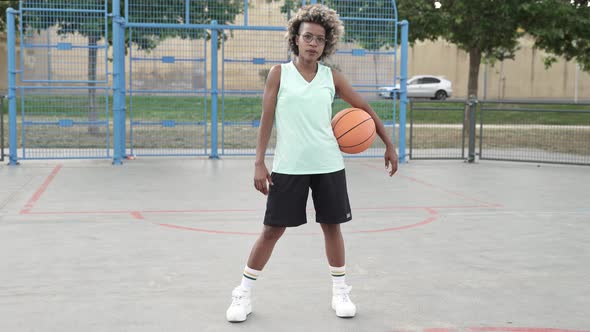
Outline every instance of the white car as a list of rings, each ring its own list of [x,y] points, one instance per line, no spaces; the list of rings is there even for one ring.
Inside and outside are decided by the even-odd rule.
[[[452,96],[452,83],[443,77],[427,75],[421,75],[417,76],[414,76],[409,79],[407,83],[407,96],[410,98],[428,98],[442,100]],[[399,84],[394,87],[383,87],[379,88],[378,96],[385,98],[394,98],[394,90],[398,96],[399,99]]]

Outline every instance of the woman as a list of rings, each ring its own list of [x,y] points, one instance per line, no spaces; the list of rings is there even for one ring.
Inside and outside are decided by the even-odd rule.
[[[244,322],[251,311],[251,289],[271,255],[277,241],[285,231],[286,227],[294,227],[306,223],[306,204],[310,187],[316,213],[316,220],[321,226],[324,235],[326,252],[333,283],[332,307],[338,317],[353,317],[356,313],[356,307],[349,297],[351,287],[345,283],[345,249],[340,224],[352,219],[347,191],[343,157],[331,128],[332,104],[335,93],[353,107],[364,109],[375,121],[377,133],[386,146],[385,166],[391,176],[396,172],[398,160],[394,147],[380,119],[365,100],[356,92],[342,75],[318,62],[334,53],[336,45],[344,30],[336,12],[326,6],[317,4],[302,7],[289,22],[287,36],[291,50],[295,57],[292,62],[271,67],[263,95],[261,122],[257,140],[254,183],[255,188],[268,197],[263,231],[253,246],[240,284],[232,292],[232,303],[225,314],[229,322]],[[272,128],[276,120],[277,141],[271,176],[266,166],[264,159]]]

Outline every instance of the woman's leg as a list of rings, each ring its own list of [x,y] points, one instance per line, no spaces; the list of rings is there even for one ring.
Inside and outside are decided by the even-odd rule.
[[[285,231],[285,227],[275,227],[265,225],[262,232],[252,248],[247,265],[244,270],[244,272],[240,286],[236,287],[232,293],[232,303],[226,313],[227,320],[231,322],[241,322],[246,320],[248,315],[252,312],[251,298],[251,288],[270,257],[276,243]]]
[[[344,242],[339,224],[323,224],[322,222],[321,226],[324,234],[326,255],[330,266],[330,270],[332,277],[333,285],[332,308],[336,311],[336,315],[340,317],[354,317],[356,313],[356,307],[349,297],[351,287],[346,285],[345,276],[345,253]]]
[[[247,266],[253,269],[260,271],[262,270],[270,258],[273,250],[276,243],[285,231],[286,227],[279,227],[264,225],[263,231],[258,238],[252,248],[247,264]]]
[[[326,255],[328,260],[329,265],[333,267],[341,267],[345,266],[345,253],[344,242],[340,228],[340,224],[323,224],[322,222],[321,226],[324,234],[325,246]]]

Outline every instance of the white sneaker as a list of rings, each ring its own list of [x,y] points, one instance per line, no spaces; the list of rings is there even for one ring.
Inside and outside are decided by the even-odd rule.
[[[246,320],[248,315],[252,312],[250,291],[238,285],[232,292],[232,302],[230,306],[226,312],[226,317],[229,322],[242,322]]]
[[[350,300],[349,295],[350,291],[353,287],[346,285],[341,285],[343,286],[333,287],[332,307],[335,311],[337,316],[345,318],[354,317],[356,313],[356,307],[354,303]]]

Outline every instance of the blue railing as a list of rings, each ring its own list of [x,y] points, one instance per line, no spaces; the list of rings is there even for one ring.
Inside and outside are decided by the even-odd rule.
[[[77,154],[67,154],[76,148],[75,143],[61,154],[53,151],[43,156],[43,148],[51,149],[51,142],[67,140],[73,128],[88,127],[88,137],[101,135],[103,143],[84,148],[90,153],[81,158],[113,158],[113,164],[121,164],[128,154],[149,155],[206,155],[213,159],[223,155],[254,155],[257,117],[245,119],[241,112],[252,114],[257,110],[244,110],[238,98],[260,98],[264,87],[264,70],[274,64],[290,61],[291,57],[282,36],[291,13],[273,16],[274,21],[268,22],[267,12],[277,11],[282,4],[275,2],[260,4],[261,8],[250,8],[245,0],[233,17],[223,17],[222,21],[203,17],[198,0],[186,0],[180,5],[155,11],[158,1],[112,0],[113,11],[109,16],[106,0],[101,4],[65,0],[60,4],[32,0],[23,2],[18,11],[7,10],[8,44],[9,163],[15,165],[19,159],[80,158]],[[345,24],[352,24],[349,33],[361,36],[367,44],[375,43],[374,49],[362,48],[363,41],[343,40],[343,46],[330,61],[343,70],[357,92],[373,98],[380,86],[401,84],[399,106],[393,98],[390,110],[382,114],[400,151],[400,161],[405,161],[405,124],[407,99],[405,95],[408,22],[398,22],[396,3],[391,0],[391,12],[383,12],[371,17],[351,11],[341,17]],[[52,111],[34,103],[36,97],[24,91],[34,91],[59,95]],[[15,15],[20,15],[21,50],[31,50],[35,61],[26,60],[26,52],[21,52],[20,68],[16,67],[16,36]],[[50,136],[47,145],[38,145],[30,138],[33,132],[46,130],[46,125],[61,129],[44,133]],[[383,147],[378,145],[360,156],[379,156]],[[398,65],[398,25],[401,29],[401,65]],[[371,39],[381,34],[392,38],[384,42]],[[196,102],[191,115],[185,115],[192,111],[184,96]],[[17,116],[17,93],[20,92],[20,123]],[[372,23],[370,33],[364,37],[362,27]],[[35,31],[45,31],[47,40],[40,40]],[[112,93],[112,97],[94,93],[106,89]],[[73,97],[87,100],[68,106]],[[170,109],[185,114],[181,116],[165,113]],[[175,103],[167,104],[170,95],[178,99]],[[399,109],[399,135],[395,132]],[[203,39],[202,47],[195,44],[196,39]],[[121,1],[125,1],[124,12],[120,13]],[[38,154],[27,153],[27,149],[36,149]],[[89,91],[86,96],[72,91]],[[267,47],[252,47],[261,43],[267,43]],[[173,14],[160,15],[165,9]],[[113,37],[110,43],[108,23]],[[165,144],[173,144],[167,153]],[[17,149],[20,145],[22,149],[19,157]],[[150,71],[142,64],[150,64]],[[366,67],[374,70],[357,70]],[[39,67],[30,67],[33,62]]]

